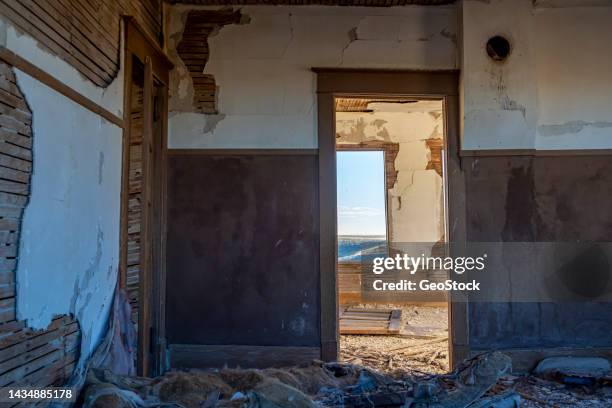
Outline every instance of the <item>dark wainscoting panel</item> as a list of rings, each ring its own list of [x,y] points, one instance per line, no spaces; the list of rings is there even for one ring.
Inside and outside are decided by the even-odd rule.
[[[166,330],[169,344],[277,346],[320,346],[318,171],[317,156],[300,154],[210,155],[205,153],[175,154],[169,154],[168,188],[167,285]]]
[[[612,155],[579,155],[573,156],[521,156],[471,157],[463,159],[466,181],[467,209],[467,239],[471,241],[538,242],[612,241]],[[495,303],[469,304],[470,346],[475,349],[534,347],[612,347],[612,304],[599,302],[548,303]]]

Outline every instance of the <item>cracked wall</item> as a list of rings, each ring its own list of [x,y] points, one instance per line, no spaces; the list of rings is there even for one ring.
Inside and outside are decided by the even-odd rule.
[[[432,153],[428,142],[443,139],[442,101],[421,101],[416,103],[403,104],[378,102],[368,104],[368,109],[372,112],[336,112],[337,146],[347,147],[374,142],[399,143],[399,148],[394,165],[397,175],[394,184],[387,190],[387,216],[389,224],[389,242],[421,242],[434,243],[444,239],[443,200],[443,183],[441,175],[431,165]]]
[[[116,282],[119,252],[119,237],[122,129],[68,99],[20,70],[15,69],[15,76],[32,112],[33,156],[30,200],[25,210],[22,223],[16,276],[17,286],[17,319],[25,321],[26,328],[46,329],[60,315],[72,315],[81,327],[81,359],[87,359],[104,333]],[[98,88],[80,76],[77,70],[62,60],[46,51],[32,38],[18,34],[11,25],[0,24],[2,45],[49,73],[75,90],[120,116],[123,104],[123,72],[106,88]]]
[[[180,61],[174,75],[178,76],[171,90],[172,100],[169,127],[169,148],[313,148],[317,146],[316,127],[316,75],[310,70],[314,67],[425,69],[456,69],[456,15],[454,6],[430,7],[363,8],[314,7],[282,7],[250,6],[239,10],[250,19],[249,24],[224,26],[216,35],[208,38],[210,57],[203,72],[214,76],[217,86],[218,116],[183,111],[186,101],[190,103],[193,92]],[[185,8],[173,7],[171,23],[171,35],[176,41],[184,23]],[[175,50],[169,50],[170,55],[176,55]]]
[[[612,39],[612,7],[570,7],[564,8],[534,7],[531,0],[493,0],[489,2],[467,0],[462,3],[462,104],[463,116],[462,143],[464,149],[593,149],[612,147],[612,83],[609,79],[609,73],[612,69],[612,54],[602,51],[599,45]],[[487,40],[494,35],[503,35],[511,42],[511,53],[505,62],[496,62],[488,58],[485,48]]]

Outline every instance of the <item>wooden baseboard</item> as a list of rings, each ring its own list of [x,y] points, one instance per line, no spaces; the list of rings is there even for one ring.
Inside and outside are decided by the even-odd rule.
[[[308,363],[321,358],[321,350],[317,347],[264,346],[228,345],[195,345],[173,344],[169,346],[171,368],[214,368],[229,367],[252,368],[285,367]]]
[[[526,373],[532,371],[541,360],[548,357],[563,356],[583,357],[590,356],[597,356],[612,359],[612,348],[542,348],[540,349],[503,349],[499,351],[509,356],[512,360],[512,368],[514,373]],[[486,351],[484,350],[470,350],[469,355],[471,357]]]

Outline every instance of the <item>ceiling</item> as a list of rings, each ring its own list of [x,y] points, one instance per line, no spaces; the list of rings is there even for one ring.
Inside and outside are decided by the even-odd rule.
[[[229,5],[317,5],[340,6],[354,6],[377,7],[406,6],[404,5],[437,5],[452,4],[456,0],[171,0],[171,3],[176,4],[207,5],[207,6],[222,5],[226,6]]]
[[[353,98],[335,98],[335,108],[336,112],[415,112],[434,112],[442,110],[442,100],[420,100],[410,99],[388,98],[382,99],[360,98],[351,97]]]

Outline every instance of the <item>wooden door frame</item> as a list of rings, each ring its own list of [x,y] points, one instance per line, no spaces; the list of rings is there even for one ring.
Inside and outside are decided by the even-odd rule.
[[[312,68],[317,75],[319,172],[320,263],[320,313],[321,358],[327,361],[337,360],[339,351],[337,273],[337,222],[335,116],[335,98],[343,96],[392,97],[407,97],[442,100],[444,108],[446,179],[445,193],[447,206],[446,213],[448,229],[447,242],[465,242],[466,235],[465,218],[465,185],[460,163],[459,114],[458,96],[459,92],[459,72],[455,70],[425,71]],[[454,302],[452,297],[449,301],[449,346],[451,367],[468,355],[468,304],[464,302]]]
[[[124,34],[124,95],[123,118],[124,122],[122,148],[122,178],[121,201],[119,283],[121,288],[126,288],[127,267],[128,217],[131,102],[133,60],[134,56],[144,64],[143,131],[143,148],[149,143],[152,149],[157,149],[159,163],[144,163],[145,155],[143,155],[143,196],[150,198],[153,205],[151,209],[142,208],[141,231],[141,263],[139,285],[139,314],[138,329],[137,370],[140,375],[149,375],[159,373],[165,359],[165,348],[163,340],[165,336],[164,313],[165,289],[165,213],[167,146],[168,99],[169,71],[173,68],[173,64],[157,44],[131,16],[125,16],[123,20]],[[161,136],[160,144],[153,144],[153,111],[152,96],[155,83],[160,84],[159,113],[161,120],[159,132]],[[158,167],[157,177],[152,177],[154,164]]]

